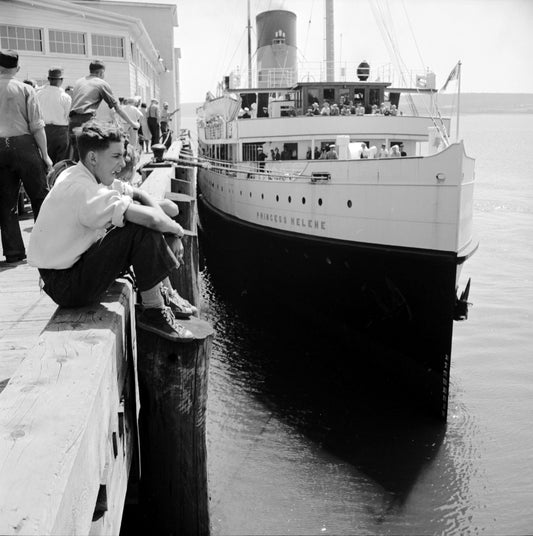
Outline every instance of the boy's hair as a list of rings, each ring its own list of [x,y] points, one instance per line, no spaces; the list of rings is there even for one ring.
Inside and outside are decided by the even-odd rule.
[[[107,149],[112,142],[124,142],[125,138],[123,129],[113,123],[107,123],[96,120],[90,120],[75,131],[80,160],[85,158],[89,151],[99,151]]]

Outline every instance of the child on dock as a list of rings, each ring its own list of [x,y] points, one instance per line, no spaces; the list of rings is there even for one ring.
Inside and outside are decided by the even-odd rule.
[[[171,340],[185,342],[194,340],[193,334],[177,322],[174,312],[183,318],[193,314],[192,307],[171,288],[167,275],[179,266],[178,258],[182,248],[180,239],[184,233],[182,227],[171,218],[178,213],[170,204],[160,205],[146,193],[116,179],[124,164],[124,135],[120,127],[92,120],[82,126],[77,133],[77,143],[81,161],[62,172],[44,202],[30,238],[28,262],[39,269],[45,291],[57,304],[67,307],[83,306],[98,300],[116,278],[133,266],[137,284],[140,291],[144,308],[137,321],[139,327]]]

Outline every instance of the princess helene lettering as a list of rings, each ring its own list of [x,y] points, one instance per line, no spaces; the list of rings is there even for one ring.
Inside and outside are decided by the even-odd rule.
[[[307,218],[288,216],[265,212],[258,211],[256,215],[257,219],[262,221],[266,221],[302,228],[326,230],[326,221]]]

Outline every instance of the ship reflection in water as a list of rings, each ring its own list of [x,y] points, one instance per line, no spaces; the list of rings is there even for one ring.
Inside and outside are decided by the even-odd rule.
[[[217,334],[210,369],[208,411],[208,465],[211,521],[213,534],[342,534],[366,533],[423,534],[458,530],[468,525],[464,506],[468,493],[468,467],[457,473],[452,454],[444,441],[446,426],[425,413],[409,388],[409,371],[402,371],[400,359],[358,335],[347,337],[333,327],[312,323],[303,310],[301,315],[290,313],[268,296],[263,303],[249,301],[245,292],[238,293],[238,283],[220,269],[208,258],[202,277],[203,313],[216,328]],[[454,449],[463,439],[457,437]]]

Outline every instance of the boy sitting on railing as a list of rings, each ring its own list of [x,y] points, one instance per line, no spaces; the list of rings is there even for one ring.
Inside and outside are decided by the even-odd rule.
[[[168,205],[162,207],[145,192],[115,179],[124,165],[124,135],[120,127],[92,120],[83,125],[76,134],[81,161],[62,172],[45,200],[30,238],[28,262],[39,269],[46,293],[58,304],[65,307],[83,306],[97,301],[117,277],[133,267],[144,308],[137,321],[139,327],[174,341],[191,342],[195,336],[176,321],[174,312],[181,314],[187,304],[171,287],[168,277],[172,270],[177,269],[182,248],[180,239],[184,233],[182,227],[171,218],[177,214],[177,208],[173,214]]]

